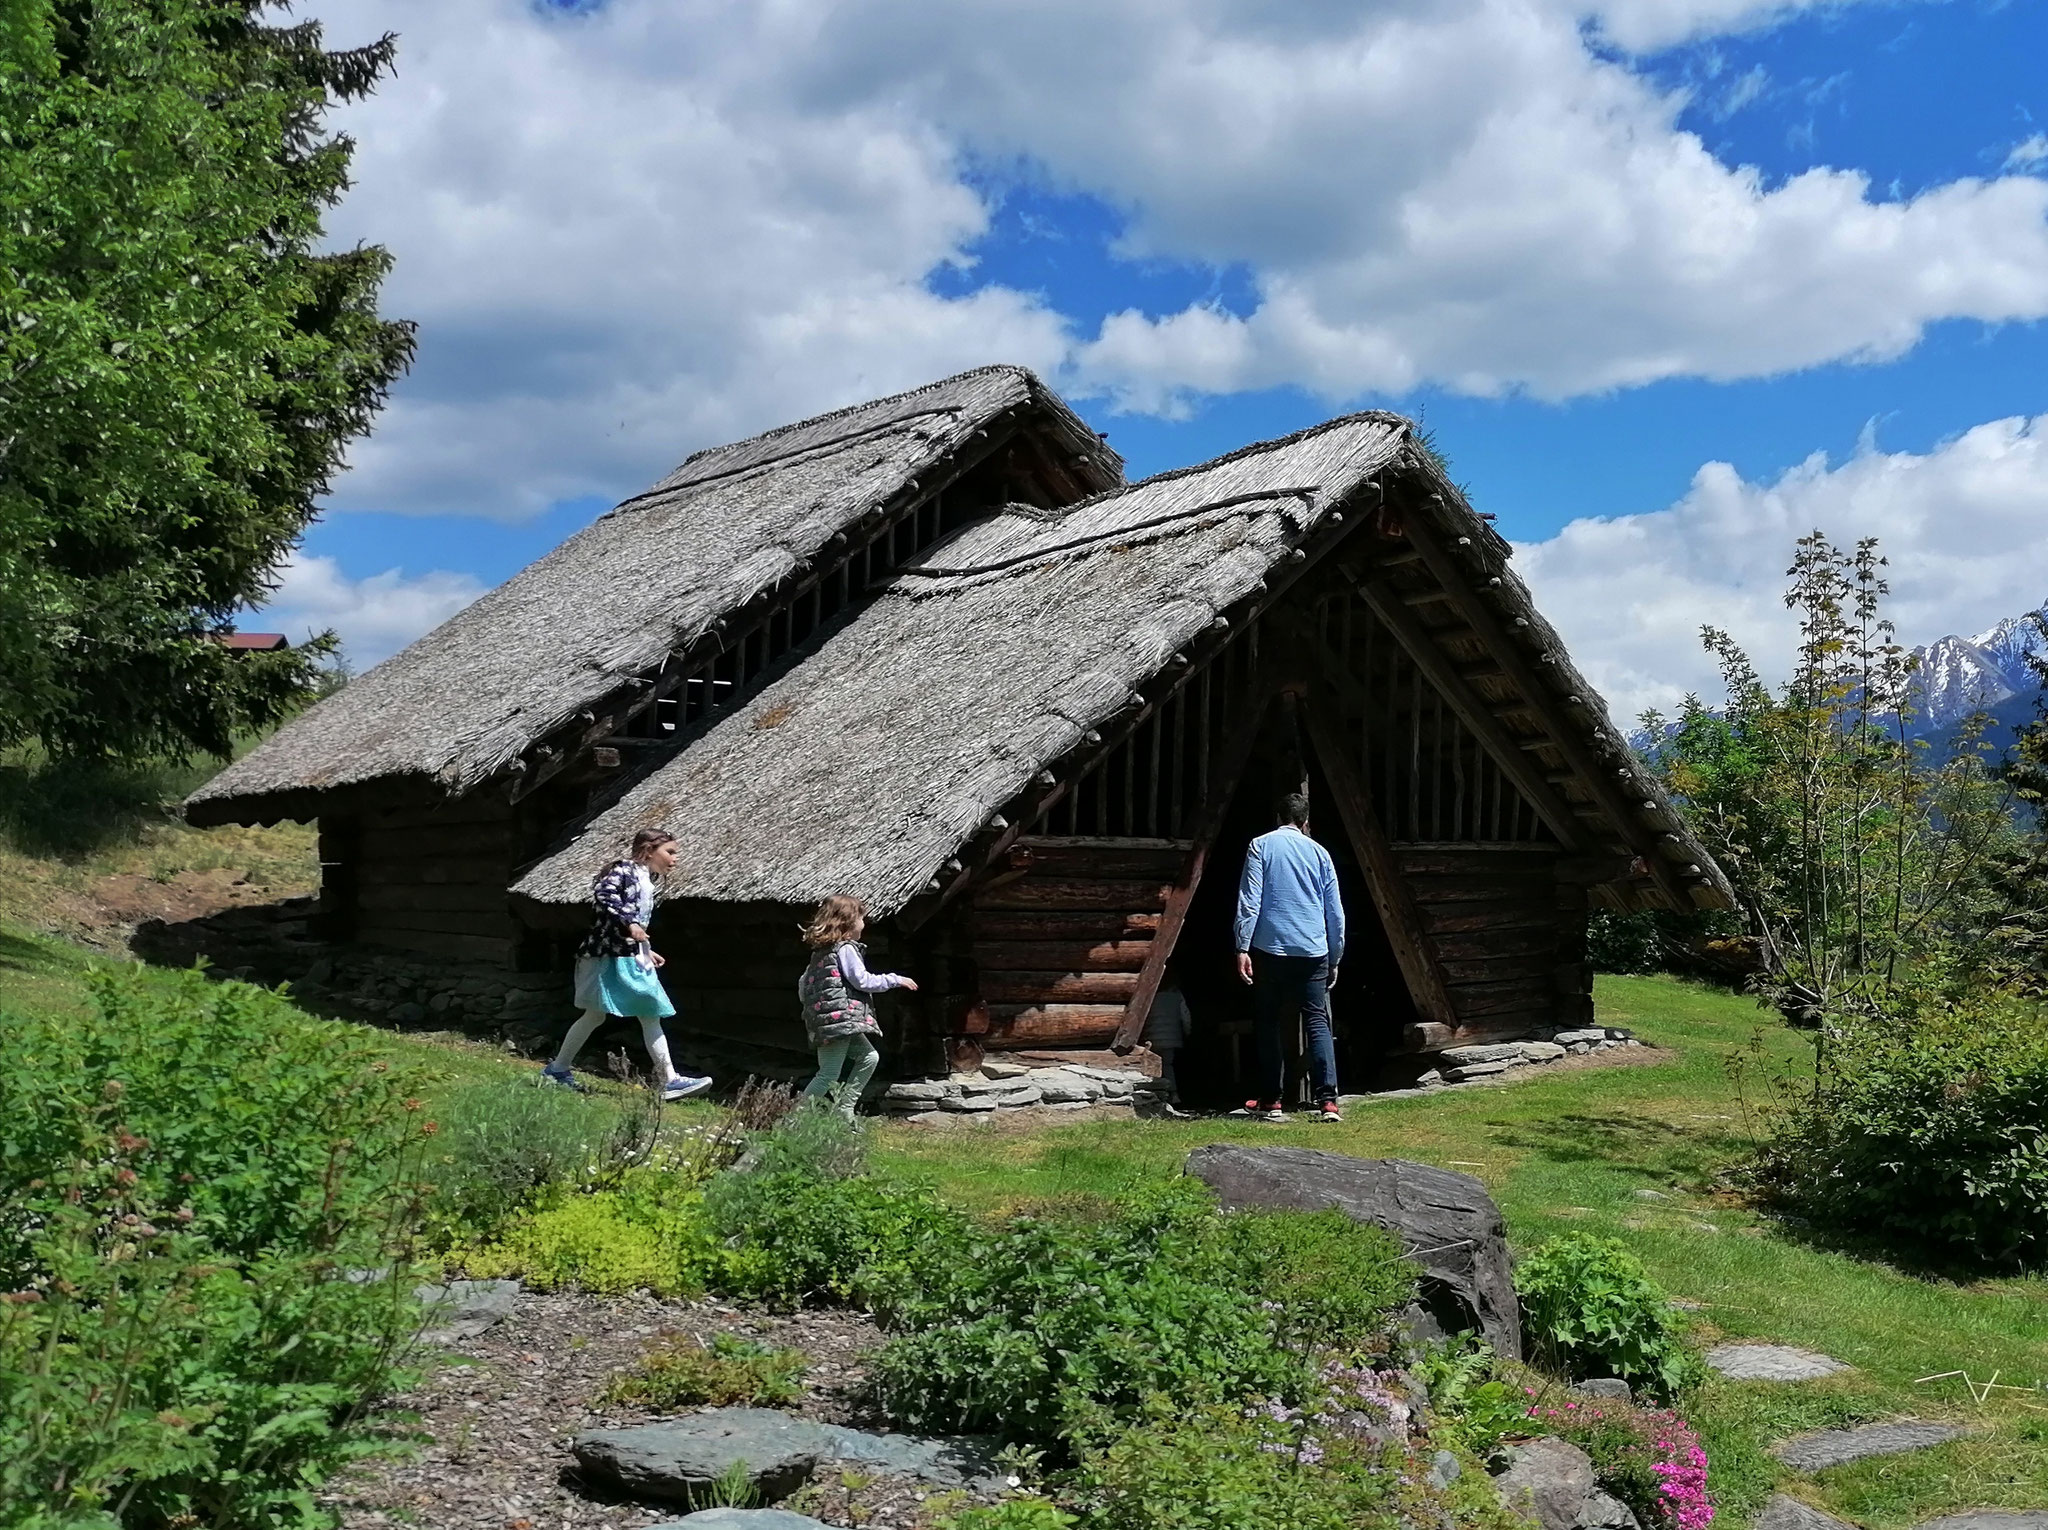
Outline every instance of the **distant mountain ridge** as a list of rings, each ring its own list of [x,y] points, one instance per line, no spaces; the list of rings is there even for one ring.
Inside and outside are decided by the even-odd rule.
[[[2005,617],[1987,630],[1970,637],[1953,634],[1912,650],[1919,663],[1911,686],[1917,731],[1939,733],[1979,712],[1990,713],[1996,722],[2024,722],[2041,690],[2040,679],[2026,660],[2045,646],[2036,627],[2026,616]]]

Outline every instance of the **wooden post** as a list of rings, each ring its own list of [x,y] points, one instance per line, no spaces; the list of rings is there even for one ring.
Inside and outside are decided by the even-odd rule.
[[[1167,898],[1143,969],[1111,1046],[1121,1053],[1135,1047],[1164,976],[1165,968],[1205,871],[1208,853],[1227,816],[1230,802],[1251,756],[1270,697],[1261,696],[1255,676],[1253,690],[1234,732],[1228,733],[1214,768],[1208,772],[1209,790],[1184,871]]]
[[[1424,930],[1414,897],[1349,762],[1315,706],[1304,707],[1309,734],[1391,946],[1422,1019],[1455,1027],[1458,1021],[1443,978]]]

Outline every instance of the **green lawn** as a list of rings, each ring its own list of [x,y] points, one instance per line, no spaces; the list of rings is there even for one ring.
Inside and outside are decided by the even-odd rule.
[[[1662,978],[1603,978],[1597,991],[1601,1015],[1665,1049],[1650,1064],[1560,1070],[1511,1084],[1354,1108],[1345,1124],[1151,1121],[952,1129],[882,1126],[877,1133],[882,1161],[964,1203],[992,1209],[1068,1194],[1113,1194],[1139,1177],[1174,1171],[1191,1148],[1213,1141],[1286,1142],[1370,1156],[1400,1156],[1461,1169],[1484,1180],[1502,1205],[1514,1242],[1524,1247],[1571,1227],[1624,1239],[1672,1295],[1697,1306],[1701,1342],[1754,1337],[1819,1349],[1857,1367],[1839,1378],[1791,1387],[1714,1381],[1692,1406],[1716,1461],[1716,1486],[1731,1521],[1744,1520],[1782,1475],[1763,1447],[1805,1429],[1906,1415],[1957,1420],[1976,1433],[1951,1446],[1783,1482],[1787,1490],[1875,1530],[1894,1530],[1965,1507],[2048,1508],[2048,1279],[1949,1284],[1806,1244],[1717,1187],[1715,1172],[1741,1152],[1753,1125],[1729,1062],[1739,1052],[1789,1074],[1808,1064],[1809,1045],[1739,997]],[[1924,1383],[1921,1378],[1953,1371],[2030,1390],[1994,1392],[1980,1405],[1960,1378]],[[1758,1098],[1757,1062],[1750,1062],[1747,1094]]]

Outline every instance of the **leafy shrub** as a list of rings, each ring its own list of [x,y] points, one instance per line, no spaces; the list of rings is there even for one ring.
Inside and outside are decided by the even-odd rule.
[[[1305,1356],[1282,1341],[1306,1334],[1320,1341],[1361,1344],[1383,1330],[1388,1312],[1413,1292],[1410,1277],[1390,1278],[1386,1235],[1320,1218],[1225,1218],[1198,1184],[1173,1181],[1105,1222],[1079,1223],[1020,1218],[983,1235],[965,1257],[952,1260],[950,1281],[900,1304],[897,1321],[910,1332],[880,1351],[873,1375],[891,1413],[914,1426],[985,1431],[1040,1442],[1071,1441],[1080,1429],[1135,1414],[1149,1392],[1186,1404],[1258,1394],[1297,1395],[1313,1377]],[[1341,1292],[1346,1256],[1356,1259],[1361,1297]]]
[[[407,1260],[422,1204],[417,1174],[433,1124],[368,1042],[302,1016],[269,993],[189,973],[172,978],[98,975],[90,1016],[0,1018],[0,1365],[0,1495],[10,1526],[86,1523],[115,1509],[127,1524],[279,1525],[314,1518],[310,1489],[370,1446],[362,1411],[398,1381],[397,1363],[418,1321]]]
[[[1090,1522],[1101,1530],[1180,1530],[1345,1530],[1398,1525],[1396,1475],[1380,1469],[1381,1447],[1353,1438],[1320,1434],[1289,1411],[1215,1403],[1192,1409],[1155,1398],[1138,1424],[1086,1456],[1077,1475],[1078,1492],[1092,1510]]]
[[[1834,1229],[1882,1238],[1921,1257],[1976,1267],[2037,1267],[2048,1261],[2048,1023],[2039,1009],[2014,999],[1932,1010],[1913,1020],[1858,1020],[1837,1027],[1826,1043],[1826,1064],[1812,1091],[1801,1090],[1776,1114],[1771,1137],[1758,1156],[1759,1179],[1779,1204]]]
[[[551,1185],[573,1185],[633,1161],[645,1151],[647,1132],[634,1106],[652,1096],[636,1090],[625,1104],[603,1095],[581,1095],[557,1088],[538,1088],[524,1077],[467,1085],[450,1092],[438,1107],[440,1130],[430,1206],[435,1219],[452,1239],[486,1232]]]
[[[936,1530],[1068,1530],[1081,1522],[1047,1498],[1031,1496],[1009,1499],[994,1505],[972,1507],[938,1521]]]
[[[605,1401],[636,1403],[659,1409],[708,1404],[718,1406],[745,1405],[777,1406],[796,1402],[801,1396],[806,1361],[800,1350],[775,1348],[722,1332],[713,1336],[708,1345],[688,1335],[673,1335],[655,1346],[634,1369],[615,1378],[605,1393]]]
[[[472,1278],[518,1276],[540,1291],[575,1287],[603,1295],[645,1290],[664,1296],[693,1296],[736,1283],[729,1270],[746,1262],[722,1245],[704,1209],[702,1193],[693,1175],[667,1168],[645,1166],[621,1172],[612,1188],[584,1194],[566,1194],[514,1215],[488,1243],[458,1249],[452,1257]]]
[[[1663,1399],[1698,1381],[1703,1371],[1662,1291],[1651,1282],[1640,1264],[1620,1242],[1573,1233],[1547,1242],[1516,1267],[1515,1280],[1532,1355],[1541,1363],[1573,1378],[1616,1376]]]
[[[1474,1455],[1483,1459],[1494,1455],[1506,1438],[1526,1431],[1527,1399],[1522,1390],[1498,1376],[1496,1352],[1480,1341],[1446,1341],[1428,1348],[1411,1369],[1427,1391],[1441,1431],[1445,1430]]]
[[[1533,1429],[1575,1443],[1591,1457],[1601,1487],[1630,1508],[1647,1530],[1706,1530],[1715,1514],[1707,1488],[1708,1459],[1692,1426],[1675,1412],[1644,1410],[1614,1399],[1569,1399],[1559,1403],[1538,1402],[1526,1410]]]

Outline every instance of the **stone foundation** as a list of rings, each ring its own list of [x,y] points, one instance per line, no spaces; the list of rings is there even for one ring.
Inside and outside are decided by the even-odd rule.
[[[1035,1108],[1053,1111],[1073,1111],[1104,1107],[1129,1113],[1163,1099],[1157,1080],[1139,1069],[1113,1069],[1074,1064],[1039,1067],[990,1060],[977,1072],[892,1084],[882,1091],[875,1107],[885,1116],[927,1123],[990,1115],[1000,1111]]]

